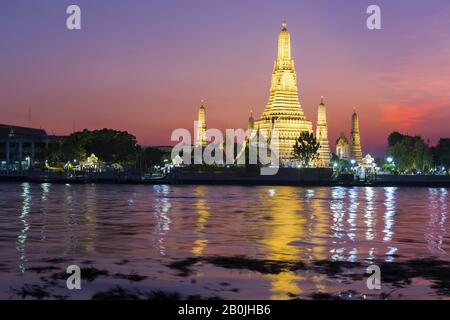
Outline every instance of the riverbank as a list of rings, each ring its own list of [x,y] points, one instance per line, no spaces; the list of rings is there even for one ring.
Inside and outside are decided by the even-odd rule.
[[[144,179],[142,175],[137,173],[117,173],[113,172],[70,174],[63,172],[34,172],[19,174],[0,174],[0,182],[15,182],[80,184],[87,183],[122,184],[145,184],[156,185],[160,184],[177,185],[238,185],[251,186],[255,185],[282,186],[343,186],[347,187],[360,186],[382,187],[395,186],[422,187],[450,187],[450,175],[377,175],[363,181],[355,179],[354,175],[337,176],[333,174],[333,170],[328,168],[308,168],[304,169],[290,168],[280,168],[276,175],[261,175],[259,170],[239,168],[216,170],[194,170],[190,168],[176,168],[164,176],[155,176]]]

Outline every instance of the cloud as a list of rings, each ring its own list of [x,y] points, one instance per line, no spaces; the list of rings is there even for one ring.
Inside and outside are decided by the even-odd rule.
[[[448,121],[450,114],[450,104],[435,103],[426,103],[413,105],[406,103],[398,103],[383,105],[380,107],[381,117],[381,121],[388,124],[392,124],[400,130],[405,131],[419,128],[417,127],[428,129],[429,125],[431,128],[435,122],[443,121]]]

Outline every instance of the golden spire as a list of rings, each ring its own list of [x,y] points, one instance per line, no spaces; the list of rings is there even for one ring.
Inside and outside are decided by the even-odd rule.
[[[284,66],[282,67],[285,68],[293,69],[293,64],[291,67],[291,55],[290,34],[287,30],[286,18],[283,18],[282,29],[279,34],[278,39],[278,59],[279,64],[289,64]]]
[[[287,26],[286,17],[283,17],[282,26],[282,31],[287,31]]]
[[[196,145],[205,146],[206,146],[207,143],[206,138],[206,111],[204,105],[204,100],[201,100],[201,105],[198,111],[197,130],[197,136]]]
[[[280,160],[283,162],[293,159],[293,147],[301,132],[312,132],[312,126],[311,121],[307,120],[301,107],[298,94],[297,77],[295,69],[294,61],[291,56],[290,34],[287,30],[286,20],[284,17],[282,26],[283,28],[278,35],[278,53],[274,63],[271,82],[269,98],[265,110],[259,120],[255,122],[255,128],[259,129],[260,133],[269,143],[273,129],[276,128],[279,133],[279,139],[278,144]]]
[[[325,105],[323,101],[323,95],[321,98],[321,102],[318,107],[318,114],[316,132],[316,138],[320,145],[318,152],[319,158],[315,161],[316,166],[323,167],[328,167],[331,159],[331,155],[328,138],[328,133],[326,115],[326,109]]]
[[[354,108],[354,112],[352,116],[351,142],[350,149],[351,157],[356,160],[357,164],[362,162],[362,151],[360,135],[359,124],[359,118],[357,113],[356,112],[356,108]]]

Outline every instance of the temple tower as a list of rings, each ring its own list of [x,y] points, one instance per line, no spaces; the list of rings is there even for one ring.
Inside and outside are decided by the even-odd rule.
[[[203,147],[207,145],[206,134],[206,113],[204,105],[204,104],[203,100],[202,103],[199,109],[198,114],[197,126],[196,141],[195,145],[198,146],[203,146]]]
[[[271,134],[274,129],[278,130],[279,138],[278,144],[280,159],[283,162],[293,159],[293,147],[301,132],[312,132],[312,125],[310,121],[306,119],[300,104],[299,100],[297,84],[297,77],[294,65],[294,61],[291,56],[290,35],[287,29],[286,19],[284,19],[282,25],[282,29],[279,34],[278,39],[278,55],[275,60],[272,75],[269,99],[264,112],[260,118],[255,124],[261,134],[270,142]]]
[[[316,138],[320,145],[318,152],[318,158],[314,165],[320,167],[329,167],[331,159],[331,155],[329,143],[328,138],[328,133],[326,115],[326,109],[322,96],[321,102],[318,107],[318,114],[316,132]]]
[[[351,139],[350,148],[351,158],[355,160],[358,164],[362,162],[362,152],[360,136],[359,125],[359,118],[356,112],[356,110],[355,109],[352,116],[352,120]]]
[[[253,131],[255,126],[255,122],[253,117],[253,113],[251,110],[250,116],[248,120],[248,128],[249,132],[252,132]]]

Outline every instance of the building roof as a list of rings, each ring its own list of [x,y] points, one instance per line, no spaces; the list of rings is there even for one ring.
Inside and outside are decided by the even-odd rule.
[[[342,140],[343,145],[344,144],[349,144],[348,140],[345,136],[343,132],[341,132],[339,137],[336,141],[336,145],[340,144]]]
[[[47,132],[43,129],[30,128],[17,126],[4,124],[0,124],[0,139],[16,138],[23,139],[30,138],[34,139],[45,138],[47,137]]]

